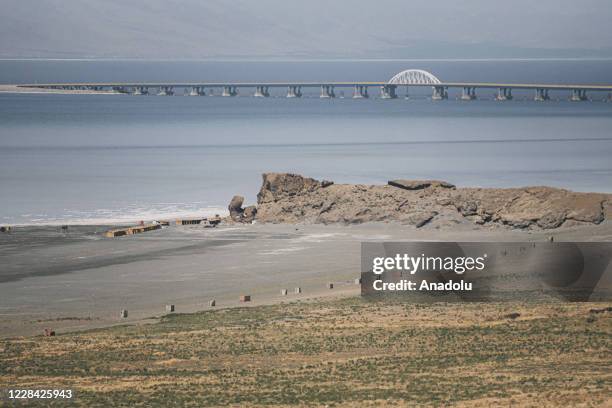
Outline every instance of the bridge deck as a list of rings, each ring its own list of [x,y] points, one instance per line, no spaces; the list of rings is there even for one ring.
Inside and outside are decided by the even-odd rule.
[[[19,84],[18,87],[32,87],[41,88],[64,87],[149,87],[153,88],[160,87],[204,87],[213,88],[230,86],[235,87],[287,87],[291,86],[312,87],[329,86],[342,87],[365,86],[379,86],[390,85],[386,82],[363,82],[359,81],[351,82],[337,82],[331,81],[329,82],[181,82],[177,83],[171,82],[124,82],[102,83],[93,82],[81,83],[60,83],[38,84]],[[422,84],[396,85],[399,87],[431,87],[435,86],[439,87],[460,88],[468,87],[473,88],[501,88],[524,89],[575,90],[608,91],[612,91],[612,85],[584,84],[540,84],[502,83],[468,82],[442,82],[439,84]]]

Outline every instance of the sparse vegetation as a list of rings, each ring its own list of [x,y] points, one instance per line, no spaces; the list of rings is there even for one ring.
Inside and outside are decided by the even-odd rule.
[[[0,388],[71,388],[76,396],[72,401],[58,400],[51,402],[59,406],[222,406],[233,405],[260,406],[320,405],[339,406],[466,405],[537,405],[594,406],[610,404],[612,392],[612,313],[600,313],[595,321],[587,322],[592,304],[562,304],[526,303],[413,305],[390,302],[381,303],[352,298],[341,300],[293,303],[166,316],[156,324],[118,327],[50,337],[23,338],[0,341]],[[516,318],[508,319],[509,312],[517,314]]]

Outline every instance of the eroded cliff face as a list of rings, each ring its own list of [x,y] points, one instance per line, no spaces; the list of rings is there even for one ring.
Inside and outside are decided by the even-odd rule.
[[[286,173],[265,173],[259,194],[255,220],[264,223],[360,223],[376,221],[387,221],[413,225],[419,228],[433,222],[439,225],[469,222],[484,225],[505,225],[515,228],[528,229],[550,229],[584,223],[598,224],[612,217],[612,194],[580,193],[548,187],[531,187],[502,189],[458,188],[447,182],[436,180],[393,180],[387,185],[358,185],[338,184]]]

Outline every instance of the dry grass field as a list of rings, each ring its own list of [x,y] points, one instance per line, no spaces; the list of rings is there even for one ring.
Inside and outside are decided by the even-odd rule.
[[[421,305],[366,301],[357,297],[169,315],[152,324],[117,327],[49,337],[20,338],[0,341],[0,389],[14,388],[45,389],[70,388],[76,395],[71,401],[38,401],[40,405],[73,406],[194,406],[482,406],[612,406],[612,312],[591,313],[589,309],[606,308],[609,304],[534,303],[450,304]],[[510,313],[520,313],[519,317],[511,318]]]

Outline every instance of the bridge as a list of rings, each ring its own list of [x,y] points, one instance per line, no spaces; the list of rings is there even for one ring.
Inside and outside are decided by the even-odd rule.
[[[551,91],[559,91],[567,93],[571,101],[588,101],[587,92],[607,92],[607,99],[612,101],[612,85],[517,83],[453,82],[444,82],[425,70],[410,69],[401,72],[384,82],[250,82],[196,82],[174,83],[84,83],[24,84],[18,87],[64,90],[114,91],[121,94],[146,95],[154,93],[160,96],[173,96],[177,88],[183,88],[188,96],[202,96],[216,94],[227,97],[237,96],[244,89],[255,97],[269,97],[272,89],[286,89],[286,98],[298,98],[303,95],[302,90],[309,88],[320,89],[320,98],[336,98],[336,89],[347,89],[352,92],[352,97],[358,99],[371,97],[369,88],[379,88],[381,99],[395,99],[398,95],[398,88],[406,88],[406,95],[409,88],[432,88],[432,100],[441,100],[448,99],[448,90],[452,88],[461,90],[460,99],[467,101],[477,99],[476,89],[497,89],[495,99],[501,101],[512,100],[514,90],[531,90],[535,101],[549,101]]]

